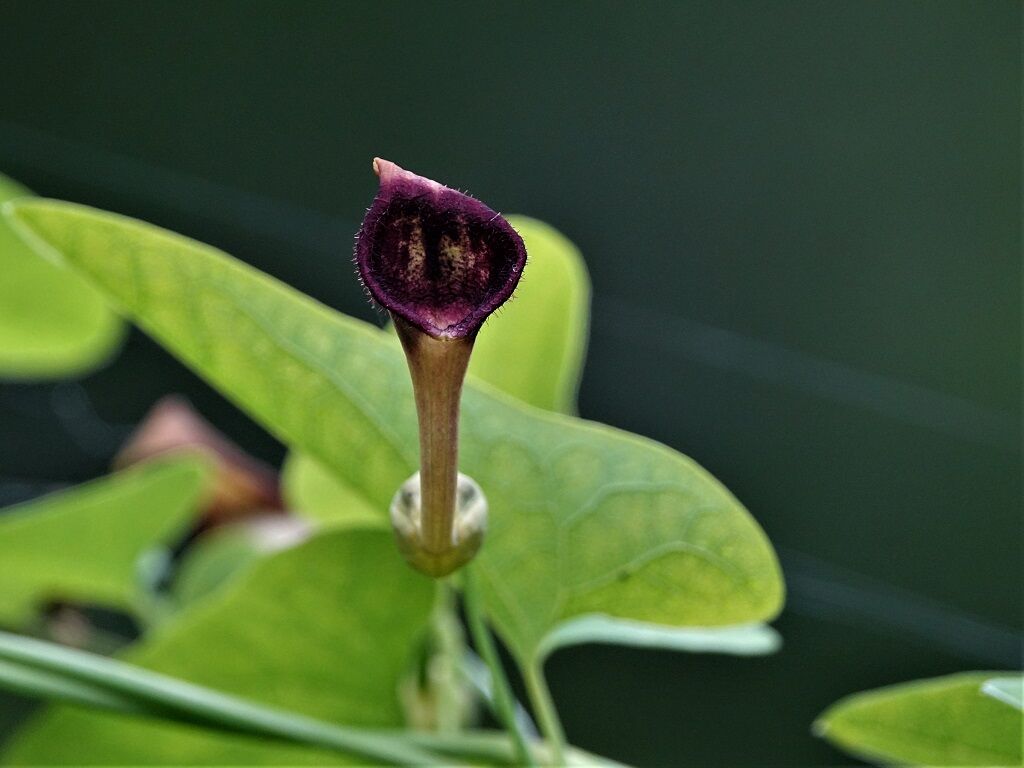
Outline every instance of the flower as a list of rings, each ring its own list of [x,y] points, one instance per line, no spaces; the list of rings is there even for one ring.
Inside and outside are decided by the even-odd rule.
[[[377,158],[372,165],[380,180],[380,189],[365,217],[357,237],[355,258],[361,279],[373,298],[390,312],[403,347],[411,375],[419,422],[420,470],[401,487],[392,504],[391,519],[400,552],[413,567],[438,579],[468,563],[481,546],[486,528],[486,499],[472,480],[457,473],[460,392],[476,335],[487,317],[511,296],[526,264],[526,249],[520,236],[497,212],[471,197]]]
[[[380,180],[379,192],[368,211],[357,236],[356,261],[362,282],[376,301],[396,316],[435,338],[474,337],[486,318],[512,295],[526,264],[526,250],[521,238],[501,215],[472,197],[405,170],[391,162],[376,157],[372,165]]]

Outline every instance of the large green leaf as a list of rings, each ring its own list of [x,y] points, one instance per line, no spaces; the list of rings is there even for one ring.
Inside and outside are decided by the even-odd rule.
[[[1024,675],[1019,674],[1010,676],[995,678],[985,681],[982,687],[982,692],[1020,711],[1024,711]]]
[[[0,514],[0,624],[19,626],[29,621],[41,605],[50,600],[66,600],[129,610],[135,608],[140,593],[138,568],[140,555],[155,545],[165,543],[184,528],[197,509],[209,474],[205,464],[196,457],[185,456],[146,463],[114,475],[13,507]]]
[[[279,551],[302,543],[313,533],[314,527],[294,515],[265,515],[218,526],[192,541],[176,565],[170,587],[159,607],[164,610],[153,618],[164,619],[222,587],[257,561]],[[331,525],[335,530],[341,525]]]
[[[739,655],[761,655],[775,652],[782,645],[778,633],[763,624],[746,624],[716,628],[677,627],[615,618],[602,614],[586,614],[554,626],[544,637],[534,654],[540,659],[562,647],[590,643],[614,644],[654,649]],[[293,453],[288,458],[283,475],[283,485],[286,497],[293,509],[314,520],[337,525],[369,525],[384,528],[388,526],[387,516],[383,507],[374,508],[358,493],[319,462],[303,454]]]
[[[0,220],[0,378],[50,378],[82,373],[104,362],[110,355],[123,335],[123,323],[107,306],[101,295],[77,274],[39,257],[18,238],[6,222]],[[8,200],[30,195],[30,191],[0,175],[0,204]]]
[[[715,626],[762,621],[777,614],[784,591],[776,558],[764,534],[742,506],[698,464],[660,444],[593,423],[533,409],[478,383],[470,384],[463,399],[462,468],[481,483],[491,504],[490,531],[477,565],[488,613],[518,657],[529,660],[547,632],[568,618],[593,613],[677,626]],[[214,249],[127,218],[55,201],[24,201],[9,206],[8,214],[38,246],[62,257],[96,282],[137,323],[287,443],[315,457],[377,508],[385,510],[397,486],[415,470],[416,420],[406,366],[396,345],[381,330],[339,314]]]
[[[500,314],[491,318],[477,340],[470,371],[507,394],[547,410],[573,411],[586,343],[586,330],[589,324],[589,281],[580,253],[565,237],[544,223],[514,215],[509,218],[525,240],[529,254],[528,268],[513,300]],[[580,643],[607,643],[681,651],[748,655],[772,653],[782,644],[777,632],[761,624],[716,628],[682,628],[615,618],[602,614],[588,614],[559,625],[545,637],[537,654],[544,657],[557,648]],[[289,454],[281,482],[291,508],[310,519],[338,524],[388,524],[384,508],[374,506],[323,464],[301,453]]]
[[[298,546],[254,563],[244,574],[153,633],[125,657],[136,664],[195,683],[332,722],[369,727],[401,726],[403,720],[396,689],[410,662],[409,652],[428,620],[434,593],[432,582],[399,565],[389,533],[349,530],[327,531]],[[283,765],[340,762],[337,754],[269,743],[249,737],[226,735],[190,726],[143,720],[56,706],[25,729],[3,757],[12,764],[72,764]]]
[[[853,695],[832,706],[815,722],[815,731],[846,751],[877,763],[935,766],[1021,766],[1024,719],[1018,710],[982,693],[981,687],[994,673],[971,672],[903,684]]]
[[[583,259],[577,248],[559,232],[545,223],[523,216],[509,216],[509,221],[522,237],[529,253],[527,267],[512,299],[489,319],[475,342],[469,373],[522,401],[543,409],[569,413],[574,411],[577,391],[586,348],[589,315],[590,285]]]
[[[164,607],[171,613],[204,597],[228,583],[231,579],[265,555],[256,538],[245,524],[223,525],[207,532],[189,545],[180,562],[176,566],[168,600],[170,604]]]
[[[288,455],[281,473],[281,484],[285,501],[289,508],[300,515],[317,522],[337,525],[388,526],[387,509],[371,504],[363,494],[353,488],[320,462],[302,453],[293,452]]]

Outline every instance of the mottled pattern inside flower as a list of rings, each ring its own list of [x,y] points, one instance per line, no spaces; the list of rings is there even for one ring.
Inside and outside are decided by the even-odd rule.
[[[360,237],[364,252],[360,254],[360,267],[368,286],[382,304],[434,335],[461,336],[476,329],[488,313],[509,297],[522,267],[521,242],[508,224],[483,204],[452,190],[440,186],[420,191],[403,189],[395,190],[369,213]]]

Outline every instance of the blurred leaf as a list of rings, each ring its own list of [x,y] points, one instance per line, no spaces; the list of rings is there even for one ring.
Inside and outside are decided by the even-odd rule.
[[[124,657],[130,662],[158,672],[316,718],[352,726],[382,727],[402,725],[402,715],[396,692],[413,644],[427,623],[434,593],[433,583],[403,566],[388,534],[375,531],[328,531],[300,545],[256,562],[246,573],[152,634]],[[30,724],[15,740],[3,757],[13,764],[58,764],[291,765],[340,762],[337,753],[280,745],[250,737],[222,734],[186,725],[148,721],[57,706]]]
[[[86,372],[108,360],[123,335],[123,323],[107,306],[100,294],[78,275],[33,253],[11,229],[6,221],[0,220],[0,378],[46,378],[70,376]],[[30,191],[0,175],[0,204],[12,199],[31,195]]]
[[[880,764],[904,764],[934,766],[1021,766],[1024,721],[1018,712],[981,692],[981,685],[995,673],[972,672],[908,683],[852,695],[829,708],[814,725],[815,732],[850,753]]]
[[[194,456],[179,456],[145,464],[87,484],[21,504],[0,513],[0,623],[19,627],[31,619],[42,604],[54,600],[78,602],[128,610],[135,608],[139,594],[139,558],[146,550],[181,533],[198,508],[209,473],[206,464]]]
[[[982,692],[1002,702],[1024,712],[1024,675],[1017,675],[1005,677],[995,678],[985,681],[982,687]]]
[[[206,533],[189,546],[175,572],[171,587],[172,599],[175,606],[184,607],[209,595],[262,556],[258,543],[241,525],[225,525]]]
[[[569,413],[573,412],[586,348],[589,319],[590,285],[583,259],[577,248],[559,232],[545,223],[523,216],[508,216],[509,221],[522,237],[527,247],[528,261],[521,281],[512,299],[489,318],[474,344],[469,373],[514,397],[542,409]]]
[[[189,545],[175,573],[171,586],[172,610],[185,607],[219,589],[259,559],[299,544],[308,539],[312,529],[306,522],[290,515],[272,514],[218,526],[205,533]]]
[[[527,407],[480,383],[470,383],[463,397],[462,468],[485,487],[491,511],[488,539],[476,564],[490,618],[521,661],[530,659],[549,630],[573,616],[596,613],[675,626],[709,627],[763,621],[779,612],[783,595],[781,574],[771,545],[747,511],[711,476],[691,460],[659,444],[603,426]],[[416,462],[416,419],[406,366],[397,347],[381,330],[336,313],[217,250],[130,219],[66,203],[25,201],[11,205],[8,216],[91,278],[144,329],[290,445],[318,459],[376,508],[386,509],[395,489],[413,472]]]
[[[711,629],[693,628],[680,628],[621,619],[595,614],[568,620],[546,635],[537,653],[540,659],[563,647],[592,643],[613,644],[644,648],[703,653],[719,653],[747,656],[774,653],[781,645],[781,639],[776,631],[764,624],[751,624]]]
[[[281,481],[286,504],[290,510],[311,520],[334,525],[389,526],[385,508],[371,505],[363,494],[359,493],[316,460],[302,453],[292,452],[287,458],[282,470]]]
[[[562,647],[590,643],[615,644],[627,646],[697,653],[719,653],[745,656],[769,654],[777,651],[781,645],[781,639],[776,631],[763,624],[750,624],[717,628],[683,628],[614,618],[606,615],[593,614],[577,617],[557,625],[544,637],[534,655],[541,660]],[[288,458],[283,475],[283,487],[291,507],[316,520],[344,525],[371,525],[387,528],[388,522],[383,508],[374,509],[358,494],[317,461],[299,453],[291,453]]]
[[[214,469],[214,477],[209,498],[203,511],[202,524],[212,526],[282,510],[278,471],[251,456],[203,418],[188,400],[178,395],[166,395],[153,405],[127,439],[123,442],[113,460],[114,466],[120,468],[146,461],[169,452],[185,450],[207,457]]]
[[[342,755],[336,752],[241,735],[222,733],[191,725],[127,717],[121,715],[87,711],[76,707],[61,706],[32,721],[15,736],[1,756],[5,765],[24,766],[34,765],[99,766],[127,765],[138,766],[236,766],[367,765],[366,759]]]

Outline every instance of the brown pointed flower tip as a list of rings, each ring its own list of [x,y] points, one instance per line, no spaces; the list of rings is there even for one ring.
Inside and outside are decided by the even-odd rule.
[[[525,266],[526,250],[521,238],[501,215],[474,198],[403,169],[392,162],[376,158],[372,165],[380,180],[379,191],[365,217],[357,237],[355,253],[360,277],[373,298],[388,311],[435,338],[473,338],[486,318],[512,295]]]

